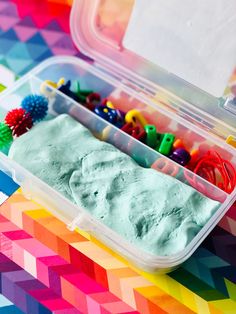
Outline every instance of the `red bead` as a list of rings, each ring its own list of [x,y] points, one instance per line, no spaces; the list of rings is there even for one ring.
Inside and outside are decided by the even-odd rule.
[[[101,95],[97,93],[93,93],[89,95],[88,95],[86,99],[86,106],[89,110],[93,111],[98,104],[100,103],[101,99]]]
[[[17,136],[18,137],[23,134],[27,132],[28,130],[32,128],[33,124],[33,122],[30,114],[26,112],[23,108],[18,108],[20,109],[14,109],[9,112],[8,113],[5,118],[5,121],[8,126],[12,129],[13,136]]]
[[[134,127],[132,123],[127,123],[120,129],[130,135],[136,139],[141,141],[144,140],[145,136],[146,136],[146,132],[143,130],[138,126]]]

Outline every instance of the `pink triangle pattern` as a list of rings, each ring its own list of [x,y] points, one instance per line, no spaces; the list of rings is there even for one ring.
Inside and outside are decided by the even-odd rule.
[[[0,2],[0,12],[5,9],[8,5],[8,3],[4,2]]]
[[[0,15],[0,28],[5,32],[13,27],[19,20],[17,17],[13,17],[5,16],[1,14]]]
[[[23,26],[19,25],[16,25],[14,28],[15,31],[19,39],[23,42],[25,42],[29,39],[34,35],[37,33],[37,29],[32,27]]]
[[[61,32],[54,31],[45,29],[43,30],[40,31],[40,32],[42,36],[46,42],[49,46],[56,44],[59,40],[63,38],[64,34]]]

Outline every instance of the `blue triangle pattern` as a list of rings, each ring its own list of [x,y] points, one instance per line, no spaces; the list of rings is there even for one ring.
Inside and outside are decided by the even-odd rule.
[[[20,21],[17,25],[30,27],[34,27],[36,28],[35,22],[33,20],[31,16],[26,16],[25,18]]]
[[[55,31],[62,32],[62,29],[58,22],[55,20],[52,21],[44,28],[51,31]]]
[[[1,42],[3,38],[4,39],[15,41],[19,41],[19,39],[16,33],[13,29],[11,29],[7,31],[2,33],[0,37]]]
[[[0,53],[7,54],[10,49],[15,46],[16,42],[16,41],[5,39],[0,39],[1,43],[0,48]]]
[[[67,49],[65,50],[75,49],[75,47],[72,41],[71,37],[67,36],[69,35],[65,35],[53,45],[53,47],[58,48]]]
[[[35,59],[35,61],[39,62],[38,63],[43,61],[44,60],[53,56],[53,54],[49,48],[47,51],[42,54],[42,55]]]
[[[44,45],[30,44],[28,42],[27,46],[28,52],[29,54],[31,59],[35,60],[44,54],[48,49],[47,45]]]
[[[36,34],[27,41],[27,44],[31,44],[38,45],[47,46],[47,44],[43,38],[40,33],[38,33]]]

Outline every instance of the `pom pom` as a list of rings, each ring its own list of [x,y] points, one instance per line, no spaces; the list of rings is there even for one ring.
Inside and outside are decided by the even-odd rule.
[[[8,125],[4,124],[6,123],[0,122],[0,149],[1,149],[10,144],[13,139],[12,132]]]
[[[19,109],[15,109],[9,112],[8,113],[5,118],[5,121],[7,125],[11,128],[13,135],[18,137],[25,133],[30,129],[32,128],[33,124],[32,118],[30,114],[25,111],[24,109],[20,108]]]
[[[33,121],[34,122],[42,120],[47,115],[48,107],[48,100],[44,96],[38,95],[30,95],[26,97],[25,97],[22,102],[21,107],[26,110],[26,112],[30,113],[31,116]]]

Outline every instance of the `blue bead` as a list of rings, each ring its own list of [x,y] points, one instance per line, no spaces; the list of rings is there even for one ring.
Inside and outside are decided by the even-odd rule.
[[[118,119],[118,115],[116,110],[114,109],[109,108],[105,106],[97,106],[94,111],[97,115],[109,122],[113,124],[116,124]]]
[[[69,97],[78,102],[79,102],[79,98],[75,93],[70,90],[71,86],[71,82],[69,79],[66,84],[61,86],[58,90],[60,91]]]
[[[45,118],[47,114],[48,108],[48,101],[45,97],[40,95],[36,95],[32,94],[24,98],[21,104],[21,107],[27,112],[31,115],[33,122],[39,121]]]

